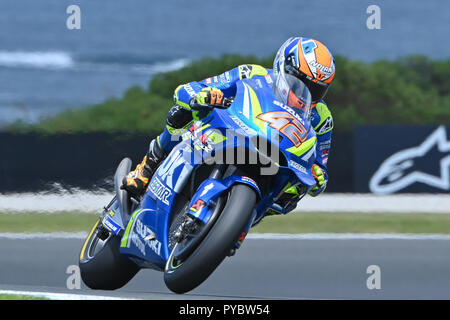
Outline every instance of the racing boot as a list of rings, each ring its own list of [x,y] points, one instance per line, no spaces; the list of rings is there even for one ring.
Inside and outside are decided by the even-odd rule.
[[[149,151],[144,157],[141,163],[123,179],[123,183],[121,188],[129,192],[131,196],[135,197],[139,197],[143,195],[148,187],[149,181],[153,175],[159,165],[165,157],[163,150],[159,146],[158,142],[154,138],[150,144]]]
[[[295,186],[290,186],[292,187],[287,188],[283,193],[277,200],[275,204],[277,207],[267,209],[266,215],[277,215],[282,214],[282,210],[283,210],[285,214],[295,209],[300,198],[300,194],[299,189]],[[279,211],[276,209],[278,206]]]

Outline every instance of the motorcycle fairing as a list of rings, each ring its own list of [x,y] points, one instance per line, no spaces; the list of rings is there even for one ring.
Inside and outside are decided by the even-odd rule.
[[[211,204],[214,204],[222,193],[230,188],[233,184],[239,183],[248,185],[255,190],[261,199],[261,193],[255,181],[248,177],[242,176],[230,176],[222,180],[214,179],[207,179],[199,186],[198,190],[192,199],[189,205],[188,214],[200,220],[205,223],[209,220],[214,208]]]
[[[186,183],[193,168],[185,158],[184,153],[190,153],[185,150],[184,143],[179,143],[171,152],[160,166],[151,179],[146,193],[143,198],[140,206],[132,215],[128,224],[121,242],[120,253],[151,262],[162,269],[169,256],[168,234],[170,219],[176,199],[177,194],[181,191]],[[144,226],[149,229],[141,227]]]
[[[286,167],[294,172],[300,181],[308,187],[308,189],[312,188],[316,183],[311,173],[306,169],[311,167],[315,160],[316,153],[316,135],[309,122],[309,119],[302,119],[293,109],[277,100],[272,90],[259,79],[246,79],[237,83],[237,92],[234,102],[228,110],[219,110],[219,112],[228,112],[233,116],[239,119],[244,125],[252,130],[272,143],[277,144],[288,162]],[[296,120],[300,122],[307,132],[306,139],[299,146],[295,146],[293,142],[278,131],[270,126],[270,124],[261,120],[259,116],[264,113],[270,113],[273,112],[285,112],[287,116],[291,116],[292,120]],[[281,135],[283,138],[279,141],[274,139]]]
[[[299,180],[309,189],[316,185],[310,170],[315,158],[316,138],[308,120],[301,119],[293,110],[277,101],[271,89],[264,85],[262,80],[247,79],[237,83],[237,94],[229,110],[215,109],[204,119],[194,122],[183,137],[183,141],[177,144],[155,173],[150,181],[148,189],[138,209],[134,211],[128,223],[121,243],[120,252],[126,255],[149,262],[162,269],[170,253],[168,242],[169,225],[177,200],[177,196],[182,191],[194,168],[200,164],[194,161],[196,156],[203,160],[215,152],[225,148],[243,147],[259,152],[250,139],[255,136],[260,136],[273,143],[277,143],[287,161],[287,166],[278,166],[279,173],[273,190],[261,200],[253,215],[258,221],[287,183],[297,184]],[[233,175],[221,180],[209,179],[202,183],[194,195],[189,205],[189,214],[206,222],[212,211],[207,205],[216,200],[222,193],[236,183],[243,183],[251,186],[261,196],[258,186],[247,177]],[[301,122],[307,133],[303,142],[296,146],[289,138],[276,138],[282,135],[279,131],[271,127],[269,123],[258,118],[260,114],[279,111],[287,117]],[[225,130],[231,130],[236,134],[250,138],[243,141],[233,141],[232,146],[226,145],[227,139]],[[197,205],[197,213],[191,209],[200,199],[205,205]],[[249,222],[248,229],[253,222]]]

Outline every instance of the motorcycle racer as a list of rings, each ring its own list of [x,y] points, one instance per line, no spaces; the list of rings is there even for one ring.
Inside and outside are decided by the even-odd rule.
[[[194,81],[177,87],[174,92],[174,100],[175,104],[169,111],[164,131],[151,142],[147,153],[140,164],[124,178],[122,187],[133,195],[138,196],[144,193],[153,174],[159,164],[178,142],[172,135],[179,134],[185,131],[193,122],[203,118],[209,114],[214,106],[223,106],[226,98],[233,97],[236,93],[236,82],[243,79],[260,79],[272,84],[276,95],[281,101],[295,110],[297,108],[294,88],[289,88],[289,77],[294,77],[301,80],[309,90],[311,94],[312,109],[310,119],[317,136],[316,157],[312,170],[312,174],[316,181],[316,186],[308,193],[312,196],[317,196],[325,190],[328,181],[327,166],[328,156],[331,145],[331,140],[333,125],[333,119],[331,113],[323,99],[335,76],[335,66],[333,57],[327,48],[317,40],[300,37],[292,37],[283,43],[276,55],[272,69],[267,69],[261,66],[252,64],[242,65],[216,76],[208,78],[198,82]],[[299,193],[296,187],[292,187],[284,191],[277,203],[292,210],[299,198]],[[287,85],[287,90],[280,90],[281,85]],[[211,107],[198,108],[198,105],[207,105]]]

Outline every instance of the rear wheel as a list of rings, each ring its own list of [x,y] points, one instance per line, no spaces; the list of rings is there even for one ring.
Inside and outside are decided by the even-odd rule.
[[[103,227],[99,218],[92,229],[85,242],[80,254],[79,264],[82,280],[90,289],[111,290],[117,289],[129,282],[139,270],[139,267],[125,256],[121,255],[119,251],[120,245],[120,237],[113,235]]]
[[[221,208],[216,217],[213,216],[212,226],[209,222],[206,225],[191,229],[190,237],[185,237],[176,243],[166,264],[164,275],[164,280],[167,287],[172,291],[176,293],[184,293],[193,289],[199,285],[208,278],[211,273],[215,270],[228,254],[251,219],[252,211],[257,199],[255,191],[249,186],[242,184],[237,184],[232,187],[225,206],[219,207],[220,201],[215,206]]]

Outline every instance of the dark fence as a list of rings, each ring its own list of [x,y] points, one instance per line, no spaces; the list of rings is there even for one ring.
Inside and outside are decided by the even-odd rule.
[[[56,182],[65,188],[79,188],[93,190],[97,187],[110,187],[108,183],[121,159],[126,156],[130,157],[134,163],[141,160],[145,154],[150,140],[149,136],[139,135],[129,135],[98,133],[50,135],[16,134],[0,133],[0,192],[16,192],[46,190],[51,190]]]
[[[450,127],[418,127],[379,126],[375,127],[358,127],[354,132],[334,134],[328,164],[330,180],[326,192],[379,192],[384,193],[407,192],[449,192],[450,142],[447,141],[446,132]],[[111,189],[110,182],[116,167],[122,158],[126,156],[131,158],[134,164],[141,161],[153,137],[145,135],[131,135],[100,133],[49,135],[20,134],[0,133],[0,193],[50,190],[55,187],[55,182],[65,188],[76,188],[94,190],[99,187]]]

